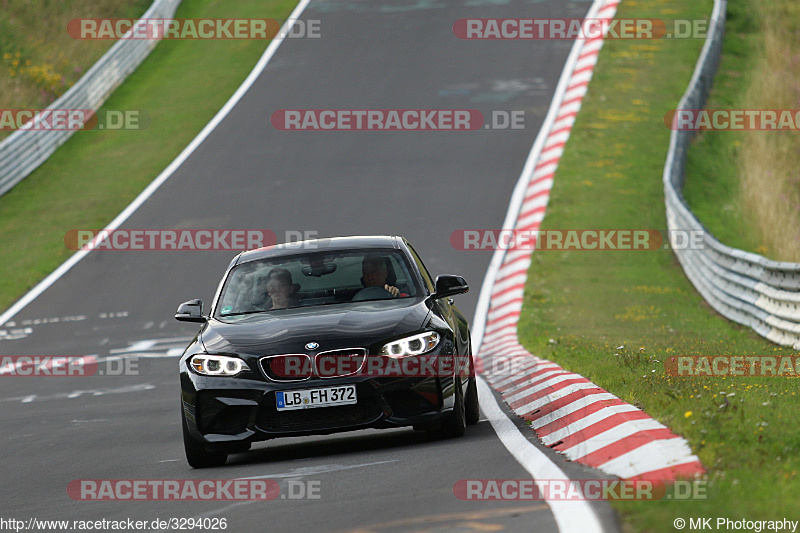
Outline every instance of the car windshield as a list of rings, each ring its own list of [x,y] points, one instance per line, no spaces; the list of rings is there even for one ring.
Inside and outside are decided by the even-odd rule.
[[[420,289],[404,255],[394,250],[377,250],[372,249],[332,253],[309,253],[247,262],[233,268],[227,277],[215,315],[221,317],[254,313],[279,311],[283,309],[364,301],[414,297],[420,294]]]

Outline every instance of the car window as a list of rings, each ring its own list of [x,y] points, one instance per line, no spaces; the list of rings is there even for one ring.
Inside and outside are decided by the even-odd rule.
[[[215,313],[219,317],[230,316],[261,312],[276,312],[283,309],[395,298],[384,286],[397,287],[397,298],[410,298],[421,294],[416,278],[404,254],[394,250],[371,249],[333,253],[310,253],[248,262],[237,266],[231,270],[225,283]]]
[[[422,261],[410,243],[406,243],[414,259],[426,285],[431,293],[435,293],[435,289],[433,281],[428,271],[424,265]]]

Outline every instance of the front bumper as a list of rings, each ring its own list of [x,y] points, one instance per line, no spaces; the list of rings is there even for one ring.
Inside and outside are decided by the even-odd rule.
[[[324,434],[368,428],[386,428],[434,424],[453,409],[453,378],[439,376],[419,377],[382,377],[356,376],[328,379],[316,379],[290,383],[276,383],[264,380],[201,376],[181,366],[182,406],[188,429],[193,438],[210,446],[259,441],[276,437]],[[344,385],[356,385],[357,404],[285,411],[277,411],[275,392]]]

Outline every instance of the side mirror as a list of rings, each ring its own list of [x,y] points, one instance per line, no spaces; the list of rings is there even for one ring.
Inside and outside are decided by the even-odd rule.
[[[202,315],[202,310],[203,304],[201,299],[194,299],[180,304],[175,315],[175,319],[179,321],[192,322],[204,322],[208,319]]]
[[[467,283],[463,277],[455,275],[438,275],[435,281],[435,294],[432,296],[437,299],[451,296],[468,292],[469,288]]]

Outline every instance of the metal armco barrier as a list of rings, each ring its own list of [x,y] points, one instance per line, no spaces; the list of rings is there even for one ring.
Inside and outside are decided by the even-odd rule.
[[[773,261],[758,255],[726,246],[713,237],[689,209],[682,195],[687,153],[694,132],[673,128],[663,176],[667,222],[674,251],[688,277],[698,291],[711,306],[726,318],[749,327],[775,343],[800,349],[800,264]],[[703,109],[720,61],[725,23],[726,0],[716,0],[707,38],[690,83],[679,105],[678,109]],[[702,231],[702,246],[693,247],[677,242],[677,231]]]
[[[159,41],[154,39],[120,39],[87,72],[87,73],[64,94],[51,104],[48,109],[90,109],[96,112],[119,84],[140,65]],[[19,130],[0,142],[0,195],[4,194],[31,173],[40,165],[60,146],[71,137],[74,131],[41,131]],[[156,0],[141,18],[172,18],[181,0]]]

